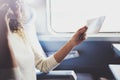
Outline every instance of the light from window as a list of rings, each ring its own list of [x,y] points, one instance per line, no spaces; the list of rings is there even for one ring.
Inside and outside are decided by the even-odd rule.
[[[86,20],[88,20],[88,19],[97,17],[102,16],[106,16],[106,18],[103,25],[102,26],[101,30],[99,31],[102,32],[120,32],[120,9],[119,9],[120,7],[119,0],[48,0],[49,4],[47,5],[49,9],[48,8],[49,13],[48,11],[49,17],[49,21],[48,19],[51,29],[52,29],[56,32],[74,32],[79,28],[85,25],[86,24]]]

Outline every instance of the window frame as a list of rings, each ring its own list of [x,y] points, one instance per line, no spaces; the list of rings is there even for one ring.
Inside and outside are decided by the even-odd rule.
[[[46,18],[47,22],[47,27],[50,33],[55,34],[73,34],[75,32],[59,32],[55,31],[51,25],[51,9],[50,11],[51,7],[50,1],[52,0],[46,0],[46,10],[47,20]],[[110,31],[112,32],[108,31],[105,32],[103,31],[102,31],[97,34],[102,33],[107,34],[111,33],[109,34],[114,33],[112,34],[116,33],[114,34],[119,33],[120,33],[120,31]]]

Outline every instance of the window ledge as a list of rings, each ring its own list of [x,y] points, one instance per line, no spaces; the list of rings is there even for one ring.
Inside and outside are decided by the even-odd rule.
[[[87,38],[86,41],[114,41],[112,42],[116,41],[114,42],[120,42],[120,33],[100,33],[96,34],[87,34]],[[53,35],[38,35],[38,39],[41,40],[47,41],[45,40],[49,41],[54,40],[54,41],[58,41],[65,40],[65,41],[70,39],[71,38],[73,34],[57,34]]]

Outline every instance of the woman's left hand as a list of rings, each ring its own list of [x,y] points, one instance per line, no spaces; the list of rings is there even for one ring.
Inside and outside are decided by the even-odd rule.
[[[81,28],[76,32],[75,33],[71,39],[72,40],[70,40],[73,46],[77,45],[82,42],[82,41],[86,39],[86,36],[87,26],[85,26]]]

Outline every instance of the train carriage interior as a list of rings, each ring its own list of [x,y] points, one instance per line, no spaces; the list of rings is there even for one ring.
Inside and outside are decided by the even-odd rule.
[[[100,1],[93,0],[87,1],[89,0],[28,0],[28,4],[33,10],[34,8],[35,18],[35,26],[38,39],[45,53],[44,55],[47,57],[54,53],[65,44],[77,29],[86,24],[87,20],[93,19],[93,18],[101,16],[105,16],[105,19],[99,31],[94,33],[95,32],[92,32],[96,28],[92,28],[91,32],[87,33],[87,39],[79,45],[76,46],[61,63],[60,65],[56,67],[53,71],[70,71],[74,71],[77,77],[77,80],[103,80],[107,78],[108,80],[112,80],[116,79],[113,72],[111,70],[109,66],[110,65],[120,64],[120,36],[119,11],[118,7],[119,5],[117,1],[111,0],[112,1],[98,0]],[[40,75],[38,75],[38,80],[39,80]],[[113,5],[115,6],[113,8],[112,4]],[[56,79],[54,80],[58,80],[60,79]],[[88,29],[89,31],[89,26]]]
[[[106,18],[97,32],[95,28],[94,26],[91,30],[88,26],[88,30],[90,30],[87,34],[86,32],[87,37],[83,42],[74,47],[64,59],[56,68],[51,71],[47,73],[40,72],[40,71],[36,69],[37,80],[120,80],[120,77],[117,77],[116,78],[116,74],[118,74],[117,76],[120,76],[119,72],[120,68],[120,19],[120,13],[119,8],[120,6],[118,0],[25,0],[27,4],[26,13],[27,15],[28,13],[28,22],[31,24],[24,24],[27,26],[34,26],[29,29],[31,33],[35,34],[36,34],[38,40],[45,54],[42,54],[48,57],[53,54],[63,46],[72,36],[75,32],[76,30],[85,25],[88,23],[87,21],[94,19],[98,17],[103,16]],[[34,38],[35,37],[31,34],[30,36]],[[91,25],[91,27],[96,25],[95,23],[95,25]],[[116,71],[113,69],[115,67]],[[34,24],[33,22],[34,19]]]

